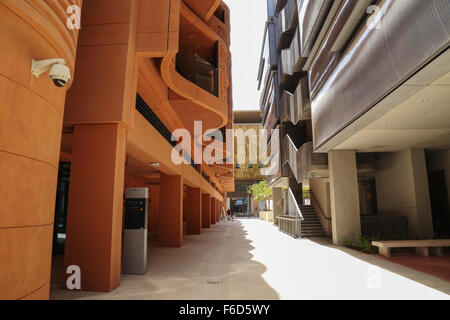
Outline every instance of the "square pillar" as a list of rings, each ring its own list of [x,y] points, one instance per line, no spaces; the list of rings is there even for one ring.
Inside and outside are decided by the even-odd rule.
[[[211,220],[211,199],[209,194],[203,194],[202,197],[202,228],[210,228]]]
[[[210,221],[212,225],[216,224],[216,199],[212,197],[211,198],[211,211],[210,213],[211,219]]]
[[[360,212],[356,156],[356,151],[348,150],[329,151],[329,165],[331,193],[332,236],[334,245],[345,245],[346,240],[351,238],[354,242],[361,233]]]
[[[183,180],[182,176],[171,176],[161,173],[160,182],[160,211],[158,219],[158,241],[160,246],[171,247],[181,247],[183,240]]]
[[[224,196],[223,197],[224,201],[223,204],[225,212],[228,210],[229,206],[229,202],[228,193],[226,192],[224,192]]]
[[[220,213],[220,201],[216,201],[216,223],[220,222],[219,221]]]
[[[79,266],[81,270],[81,290],[108,292],[118,287],[120,283],[123,206],[123,197],[126,143],[126,130],[123,126],[113,124],[109,125],[86,125],[74,127],[72,161],[67,223],[67,235],[65,255],[65,266],[74,265]]]
[[[187,229],[187,234],[200,234],[202,225],[202,194],[200,188],[192,188],[188,187],[187,192],[187,201],[185,215],[186,215]]]
[[[408,233],[411,238],[433,238],[433,226],[430,195],[428,180],[428,175],[424,149],[409,149],[403,151],[379,154],[375,166],[376,185],[377,195],[377,206],[380,213],[393,213],[407,217],[408,223]]]
[[[277,225],[278,225],[278,219],[275,218],[283,214],[283,205],[282,188],[273,188],[273,212],[274,224]]]

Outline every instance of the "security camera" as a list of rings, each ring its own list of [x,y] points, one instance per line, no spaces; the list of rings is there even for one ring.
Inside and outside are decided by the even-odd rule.
[[[49,72],[49,77],[54,83],[58,87],[64,87],[67,83],[71,81],[71,72],[64,59],[54,59],[42,60],[38,61],[33,59],[32,64],[32,69],[31,73],[35,76],[38,77],[45,72]]]
[[[49,73],[49,77],[54,83],[57,87],[64,87],[71,79],[71,75],[69,67],[63,64],[54,64],[51,69]]]

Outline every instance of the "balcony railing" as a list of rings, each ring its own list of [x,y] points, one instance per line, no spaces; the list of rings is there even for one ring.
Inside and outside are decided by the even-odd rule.
[[[313,142],[306,142],[301,148],[298,149],[287,134],[284,139],[284,151],[287,156],[286,160],[287,160],[298,183],[308,180],[318,178],[329,178],[328,163],[328,156],[324,153],[313,153]]]
[[[301,236],[301,223],[302,219],[297,217],[287,216],[284,215],[280,216],[275,217],[278,221],[279,230],[295,238],[300,238]]]
[[[203,89],[216,96],[218,96],[218,68],[197,54],[177,54],[177,71],[185,78],[198,86]]]
[[[286,91],[282,95],[280,102],[280,113],[282,121],[289,121],[296,125],[300,121],[309,120],[311,113],[311,105],[309,95],[309,90],[308,79],[309,78],[305,77],[300,80],[298,85],[293,95]]]
[[[283,215],[278,216],[276,217],[280,231],[286,233],[295,238],[301,237],[301,225],[303,218],[301,211],[294,194],[292,190],[289,188],[285,191],[283,211]]]

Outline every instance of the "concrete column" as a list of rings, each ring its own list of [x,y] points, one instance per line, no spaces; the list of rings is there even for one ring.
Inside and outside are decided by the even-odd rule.
[[[415,197],[415,217],[411,219],[413,223],[410,223],[410,227],[415,228],[410,230],[410,233],[415,234],[416,237],[433,238],[433,227],[431,205],[428,176],[427,168],[424,149],[412,149],[407,151],[411,157],[412,171],[412,175]]]
[[[433,229],[427,170],[425,158],[425,154],[423,149],[412,149],[399,152],[391,153],[384,153],[379,155],[375,166],[378,211],[380,215],[387,214],[394,214],[406,216],[408,220],[408,232],[410,237],[429,238],[433,237]]]
[[[187,192],[187,204],[185,213],[186,217],[187,227],[187,234],[200,234],[202,225],[202,194],[200,188],[192,188],[188,187]]]
[[[67,235],[65,257],[65,266],[76,265],[81,268],[81,286],[83,290],[92,291],[111,291],[119,286],[121,270],[121,254],[124,178],[126,143],[126,129],[121,126],[113,124],[109,125],[92,125],[76,126],[74,130],[71,174],[67,224]]]
[[[182,176],[171,176],[161,173],[160,184],[160,212],[158,220],[159,232],[158,241],[160,246],[171,247],[181,247],[183,242],[183,180]]]
[[[276,217],[282,215],[283,208],[282,189],[283,188],[273,188],[273,208],[274,224],[277,225],[278,225],[278,219],[276,219]]]
[[[210,228],[211,220],[211,199],[209,194],[203,194],[202,197],[202,228]]]
[[[229,207],[229,203],[228,194],[227,192],[224,192],[224,198],[223,198],[224,200],[223,205],[226,213],[226,211],[227,211]]]
[[[212,225],[216,224],[216,199],[212,197],[211,198],[211,211],[210,213],[211,219],[210,221]]]
[[[346,239],[352,239],[353,241],[361,234],[360,213],[358,185],[356,158],[355,152],[350,150],[329,151],[329,165],[331,192],[332,237],[335,245],[344,245]]]

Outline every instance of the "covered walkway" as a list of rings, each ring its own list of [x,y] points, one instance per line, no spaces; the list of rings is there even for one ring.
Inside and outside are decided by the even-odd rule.
[[[111,293],[71,292],[52,285],[51,299],[215,299],[449,299],[450,283],[446,281],[418,271],[372,256],[330,245],[326,239],[310,240],[296,240],[280,232],[271,224],[255,219],[243,219],[230,223],[220,223],[210,229],[204,229],[200,235],[186,237],[182,248],[178,249],[158,247],[150,243],[148,273],[144,276],[122,275],[120,287]]]

